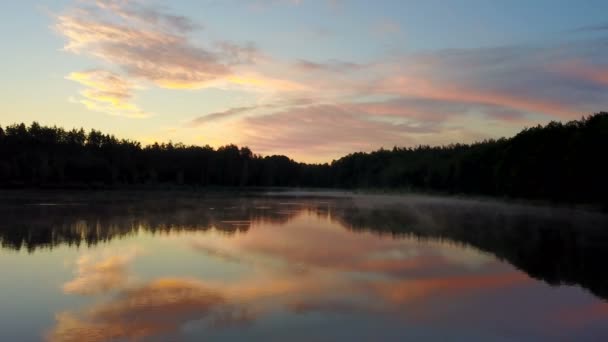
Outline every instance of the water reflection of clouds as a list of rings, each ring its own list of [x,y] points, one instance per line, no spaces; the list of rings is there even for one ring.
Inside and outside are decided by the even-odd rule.
[[[195,241],[188,239],[187,243],[207,256],[222,258],[226,255],[233,257],[238,254],[241,261],[244,255],[252,258],[263,257],[274,260],[274,264],[263,264],[262,276],[272,280],[265,284],[259,283],[259,288],[275,289],[283,304],[299,313],[316,309],[344,311],[349,308],[370,312],[398,312],[402,305],[411,301],[421,301],[432,295],[458,296],[463,293],[484,289],[489,291],[533,282],[526,275],[505,266],[492,257],[461,246],[433,241],[424,242],[413,239],[396,239],[379,237],[372,234],[353,234],[335,222],[325,221],[319,222],[317,217],[301,215],[287,224],[275,227],[267,224],[254,227],[249,233],[222,240],[208,239],[199,235]],[[254,292],[250,280],[243,280],[250,287],[248,291]],[[209,246],[214,245],[223,252],[217,253]],[[292,272],[294,268],[302,268],[307,272]],[[459,251],[467,251],[464,255],[458,256]],[[243,294],[244,287],[235,291]]]
[[[63,292],[70,294],[93,295],[103,293],[124,287],[129,282],[128,264],[140,253],[140,249],[134,247],[128,250],[124,250],[117,253],[110,253],[106,251],[100,255],[95,255],[88,253],[81,256],[75,261],[76,270],[75,272],[76,276],[73,280],[66,282],[63,286]]]
[[[191,248],[208,256],[214,258],[218,258],[224,261],[238,263],[248,263],[251,262],[243,257],[225,249],[225,248],[218,247],[200,240],[194,240],[189,243]]]
[[[411,239],[397,240],[366,233],[353,234],[334,221],[322,220],[311,214],[303,214],[285,224],[260,223],[246,234],[228,236],[216,233],[178,235],[169,240],[187,246],[192,250],[224,262],[234,262],[255,268],[257,272],[244,274],[238,281],[206,281],[190,278],[161,278],[137,284],[129,281],[128,265],[139,252],[114,251],[114,255],[95,256],[87,254],[77,260],[77,277],[64,285],[64,292],[72,294],[95,295],[117,290],[110,298],[81,311],[68,311],[57,314],[55,326],[48,336],[51,341],[99,341],[111,339],[141,339],[153,336],[178,334],[186,323],[195,321],[208,328],[222,328],[251,323],[281,309],[299,315],[315,312],[326,314],[381,314],[401,316],[411,320],[421,315],[402,309],[407,306],[418,312],[429,298],[439,297],[450,298],[480,290],[489,291],[525,283],[530,280],[522,273],[510,270],[490,274],[479,268],[474,273],[453,271],[460,265],[464,271],[469,262],[452,257],[461,247],[433,242],[422,242]],[[499,263],[484,256],[484,262],[490,268]]]
[[[467,291],[497,288],[513,285],[526,279],[519,273],[491,276],[403,281],[398,282],[384,280],[368,281],[354,281],[347,279],[323,276],[316,272],[298,276],[293,275],[266,279],[258,278],[245,280],[236,284],[214,284],[186,278],[158,279],[137,287],[124,289],[107,302],[103,302],[81,312],[64,312],[57,315],[56,325],[48,336],[51,341],[100,341],[125,338],[130,339],[141,339],[152,336],[177,334],[186,322],[198,321],[209,328],[222,328],[239,326],[250,323],[282,307],[295,314],[305,314],[314,312],[325,313],[351,314],[355,313],[403,315],[410,320],[419,316],[418,310],[424,306],[424,299],[439,294],[457,296]],[[409,311],[404,309],[409,305]]]
[[[392,223],[385,234],[355,228],[368,222],[345,211],[324,215],[323,211],[304,208],[295,211],[288,207],[282,210],[290,214],[289,220],[266,220],[260,217],[247,220],[220,215],[213,223],[229,225],[252,224],[243,234],[224,235],[221,230],[178,229],[179,235],[168,229],[162,236],[176,246],[186,246],[185,251],[201,253],[197,257],[215,259],[221,265],[237,263],[247,270],[230,279],[157,278],[139,283],[125,281],[129,261],[119,257],[84,259],[78,263],[77,277],[64,287],[67,293],[94,294],[117,290],[111,297],[84,310],[57,314],[57,323],[49,335],[52,340],[145,339],[152,336],[180,334],[187,323],[206,329],[233,327],[266,319],[276,313],[299,315],[314,314],[365,315],[395,319],[403,323],[427,324],[445,327],[460,324],[463,329],[477,329],[481,322],[494,324],[508,315],[508,321],[499,324],[519,333],[543,330],[541,324],[559,322],[561,318],[576,323],[576,317],[591,317],[598,321],[608,318],[608,311],[601,307],[584,307],[552,318],[547,315],[546,305],[551,304],[551,310],[563,308],[558,302],[548,303],[559,294],[546,295],[546,285],[538,282],[492,255],[471,247],[481,240],[468,244],[457,242],[459,236],[467,236],[475,226],[443,231],[438,228],[448,226],[438,218],[399,216],[384,212],[377,222]],[[411,234],[422,226],[439,231],[428,236]],[[525,306],[517,301],[534,291],[543,295],[531,296]],[[401,227],[407,227],[397,240],[392,234]],[[585,326],[584,320],[580,318],[572,330]],[[456,239],[446,239],[438,232],[452,234]],[[529,308],[528,313],[516,314],[523,307]],[[352,220],[350,224],[343,222],[344,216]],[[378,218],[366,212],[367,218]],[[343,219],[332,220],[337,215]]]
[[[556,313],[556,320],[562,324],[571,328],[583,328],[590,324],[604,324],[608,319],[608,302],[603,302],[599,303],[595,302],[590,304],[572,306],[565,310],[562,310]]]
[[[110,300],[96,305],[80,313],[66,312],[61,313],[56,316],[56,325],[48,335],[48,339],[52,341],[103,341],[121,339],[140,339],[148,337],[176,333],[184,323],[195,320],[207,320],[210,325],[225,326],[245,324],[253,319],[252,314],[243,308],[232,307],[226,303],[226,298],[222,293],[210,288],[196,279],[162,278],[137,287],[125,289]]]
[[[194,239],[188,238],[188,243],[193,247],[205,252],[222,250],[222,255],[260,255],[282,261],[289,266],[300,265],[346,272],[377,273],[385,275],[404,276],[409,272],[413,275],[420,276],[422,272],[429,272],[444,269],[477,268],[481,270],[487,265],[492,266],[496,263],[496,259],[486,254],[461,246],[444,242],[428,241],[420,241],[413,239],[393,239],[389,237],[379,237],[369,233],[353,234],[338,223],[326,219],[321,220],[316,216],[303,214],[296,217],[285,225],[262,224],[256,225],[249,233],[220,240],[209,240],[206,235],[201,235]]]

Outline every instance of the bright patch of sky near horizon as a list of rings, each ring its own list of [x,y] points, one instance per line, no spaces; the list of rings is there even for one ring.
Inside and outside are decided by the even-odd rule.
[[[555,120],[570,120],[608,108],[608,22],[606,1],[415,1],[277,0],[136,1],[112,0],[84,1],[24,1],[3,3],[0,15],[0,38],[3,42],[0,89],[0,125],[34,121],[55,126],[92,128],[144,142],[168,141],[217,146],[230,143],[247,145],[260,154],[285,154],[300,161],[325,162],[354,151],[368,151],[384,147],[465,142],[514,134],[523,127]]]

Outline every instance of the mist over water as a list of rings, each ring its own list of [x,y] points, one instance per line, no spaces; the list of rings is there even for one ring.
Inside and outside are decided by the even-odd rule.
[[[450,339],[519,340],[566,339],[589,340],[608,337],[608,278],[604,261],[608,259],[608,216],[579,210],[427,196],[389,196],[323,192],[205,194],[176,193],[162,196],[154,193],[30,194],[0,200],[0,263],[3,273],[0,291],[0,340],[102,341],[107,340],[311,340],[353,339],[357,340]]]

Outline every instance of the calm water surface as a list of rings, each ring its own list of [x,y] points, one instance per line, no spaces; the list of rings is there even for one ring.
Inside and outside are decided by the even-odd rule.
[[[603,215],[566,210],[437,198],[315,194],[165,195],[149,194],[26,196],[16,199],[7,194],[0,203],[0,341],[120,341],[124,340],[177,341],[224,340],[303,341],[358,340],[368,341],[435,340],[532,341],[545,340],[608,341],[608,219]]]

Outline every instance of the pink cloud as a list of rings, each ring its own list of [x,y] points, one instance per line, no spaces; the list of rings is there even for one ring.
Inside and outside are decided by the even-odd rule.
[[[212,46],[205,47],[194,44],[187,34],[197,26],[184,17],[166,14],[151,7],[129,2],[107,1],[97,1],[95,7],[79,7],[57,17],[56,30],[67,39],[65,50],[73,53],[88,55],[119,67],[130,76],[150,81],[163,88],[199,88],[207,86],[209,82],[225,77],[233,73],[231,68],[234,64],[251,63],[258,52],[252,44],[242,45],[224,41],[217,42]]]
[[[368,150],[382,146],[404,145],[413,142],[404,134],[408,131],[417,131],[419,128],[370,120],[359,113],[354,113],[337,106],[327,105],[301,107],[266,115],[245,118],[238,124],[244,135],[242,143],[249,145],[262,153],[275,153],[300,154],[304,150],[309,157],[324,157],[329,155],[338,156],[347,151]]]
[[[583,80],[599,84],[600,85],[608,85],[608,66],[600,66],[594,65],[577,60],[557,64],[551,67],[551,69],[557,72],[576,79]]]
[[[564,118],[575,118],[583,114],[578,111],[563,105],[556,101],[550,101],[530,96],[522,96],[496,91],[479,89],[463,86],[454,85],[447,82],[440,84],[428,78],[414,78],[407,76],[396,76],[382,81],[378,86],[378,92],[441,101],[451,101],[463,103],[491,105],[504,107],[527,112],[552,114]]]

